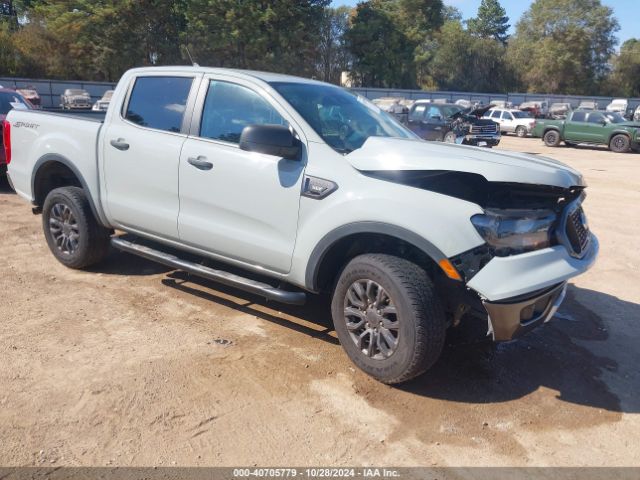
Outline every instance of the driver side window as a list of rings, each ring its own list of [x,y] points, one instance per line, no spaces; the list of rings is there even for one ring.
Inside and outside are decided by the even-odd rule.
[[[287,123],[275,109],[264,99],[251,89],[240,85],[222,81],[212,80],[209,85],[200,123],[200,137],[208,138],[238,144],[243,129],[249,125],[261,125],[266,124],[287,125]]]
[[[588,116],[588,123],[599,124],[601,124],[605,122],[605,118],[603,114],[597,112],[595,113],[590,113]]]

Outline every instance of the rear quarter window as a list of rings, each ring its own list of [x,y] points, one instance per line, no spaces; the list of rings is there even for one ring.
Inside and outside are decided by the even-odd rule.
[[[189,77],[166,77],[155,76],[151,77],[137,77],[125,113],[125,118],[129,121],[141,126],[172,132],[180,132],[193,79]]]

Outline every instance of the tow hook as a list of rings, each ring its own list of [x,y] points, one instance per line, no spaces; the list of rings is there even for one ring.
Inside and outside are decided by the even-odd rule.
[[[32,208],[32,212],[34,215],[38,215],[42,213],[42,207],[38,206],[36,206]]]

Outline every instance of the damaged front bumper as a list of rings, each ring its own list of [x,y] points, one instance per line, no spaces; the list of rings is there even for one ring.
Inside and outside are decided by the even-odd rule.
[[[555,314],[565,297],[567,284],[564,282],[547,290],[522,298],[516,298],[509,301],[497,302],[482,301],[488,315],[488,333],[493,336],[494,341],[509,341],[524,334],[540,325],[549,321]]]

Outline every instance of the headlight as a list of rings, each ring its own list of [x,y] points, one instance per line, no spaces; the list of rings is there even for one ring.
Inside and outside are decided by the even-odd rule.
[[[547,210],[486,209],[484,214],[473,215],[471,222],[490,247],[494,250],[495,256],[506,256],[544,248],[550,246],[552,235],[552,230],[556,220],[556,215],[553,211]]]

